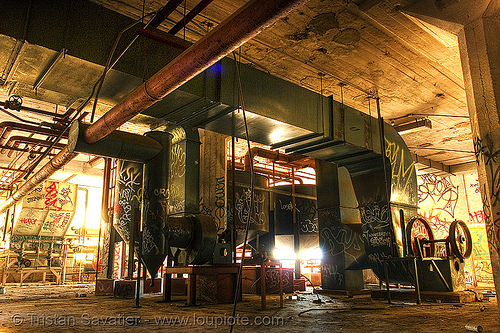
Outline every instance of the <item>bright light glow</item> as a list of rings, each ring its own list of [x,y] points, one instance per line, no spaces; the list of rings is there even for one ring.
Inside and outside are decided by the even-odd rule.
[[[269,136],[270,140],[272,143],[276,143],[282,141],[283,141],[286,136],[286,132],[284,128],[278,127],[280,128],[275,129],[271,132]]]
[[[285,247],[287,248],[275,248],[273,252],[273,255],[275,259],[280,260],[294,260],[296,259],[296,255],[293,249],[291,248]]]
[[[318,247],[314,248],[311,248],[303,250],[299,252],[299,258],[302,260],[321,260],[322,256],[322,252],[320,248]]]
[[[75,253],[75,260],[78,261],[85,261],[87,256],[87,254],[85,253]]]
[[[93,258],[93,253],[87,253],[83,252],[81,253],[75,253],[75,260],[78,262],[87,261],[91,261]]]

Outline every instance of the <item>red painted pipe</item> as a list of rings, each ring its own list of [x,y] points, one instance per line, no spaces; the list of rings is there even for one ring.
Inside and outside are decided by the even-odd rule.
[[[10,148],[8,147],[18,148],[20,144],[28,144],[41,146],[45,147],[49,147],[52,143],[51,141],[33,138],[32,137],[16,136],[11,136],[5,144],[6,147],[1,149],[0,153],[3,154]],[[62,149],[67,145],[59,143],[53,144],[53,148],[58,149]],[[15,150],[10,150],[7,154],[8,157],[11,157],[14,151]]]
[[[9,121],[4,122],[0,123],[0,133],[1,131],[0,140],[0,145],[4,144],[13,130],[23,131],[32,133],[45,135],[57,137],[61,132],[56,130],[31,125],[13,122]],[[67,135],[62,136],[67,138]],[[4,151],[1,153],[5,153]]]
[[[146,38],[171,46],[175,48],[183,51],[187,49],[191,44],[173,36],[168,34],[162,34],[149,30],[142,28],[138,28],[136,31],[137,34]]]

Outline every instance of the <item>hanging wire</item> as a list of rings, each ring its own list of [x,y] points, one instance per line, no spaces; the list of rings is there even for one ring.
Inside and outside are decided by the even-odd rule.
[[[186,4],[187,0],[184,1],[184,5],[183,22],[183,39],[186,40]]]
[[[324,123],[324,116],[323,97],[323,78],[325,75],[325,74],[321,72],[317,74],[320,76],[320,105],[321,111],[322,129],[323,133],[325,132]]]
[[[367,96],[368,102],[368,109],[370,118],[370,134],[371,148],[372,152],[374,148],[373,145],[373,137],[372,120],[371,106],[371,102],[372,96],[370,95]]]
[[[341,114],[342,122],[341,120],[342,126],[342,133],[343,141],[345,141],[345,118],[344,99],[344,92],[343,88],[346,84],[344,82],[340,82],[341,96]]]
[[[239,64],[236,57],[236,53],[233,51],[233,56],[235,64],[237,81],[238,87],[238,98],[241,103],[241,107],[245,130],[245,137],[247,142],[248,154],[249,152],[250,167],[251,185],[250,183],[251,192],[250,203],[248,213],[246,220],[245,229],[245,235],[243,245],[242,255],[241,260],[238,271],[237,282],[234,298],[233,305],[232,317],[234,318],[236,313],[237,303],[239,297],[240,289],[242,281],[242,271],[244,263],[246,246],[247,245],[249,228],[251,219],[251,215],[253,210],[254,198],[254,178],[253,161],[250,144],[248,126],[246,117],[244,101],[242,89],[240,73],[239,68]],[[233,332],[234,322],[232,322],[230,328],[230,332]],[[237,217],[233,216],[233,220]],[[233,177],[233,184],[235,180]],[[234,201],[232,205],[235,205]],[[241,47],[239,51],[241,52]]]
[[[142,7],[142,12],[141,23],[145,22],[144,21],[145,9],[145,4],[146,0],[143,0]]]
[[[124,49],[113,62],[111,62],[119,42],[121,38],[124,33],[143,21],[145,18],[154,14],[155,16],[151,19],[148,22],[143,28],[147,28],[158,12],[155,13],[149,13],[143,16],[131,24],[122,29],[117,36],[115,40],[112,48],[109,54],[104,68],[103,73],[96,83],[98,86],[97,91],[95,95],[94,102],[92,110],[90,122],[93,123],[94,121],[95,113],[98,100],[106,74],[112,69],[125,53],[140,36],[136,34],[134,37],[127,45]],[[93,95],[95,90],[95,85],[90,97],[90,99]]]
[[[144,52],[143,57],[143,70],[142,79],[144,83],[146,79],[147,62],[148,54],[148,52],[147,54],[148,48],[148,39],[144,38],[143,41],[143,48]],[[143,23],[143,21],[145,14],[145,0],[143,0],[142,13],[141,23]],[[96,102],[94,105],[97,103],[97,99],[96,98]]]

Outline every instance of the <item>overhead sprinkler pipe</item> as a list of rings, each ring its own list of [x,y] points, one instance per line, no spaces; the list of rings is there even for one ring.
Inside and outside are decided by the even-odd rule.
[[[108,135],[120,126],[201,72],[215,63],[221,58],[255,36],[269,26],[288,14],[292,10],[308,1],[306,0],[270,0],[264,1],[252,0],[181,54],[105,114],[85,131],[84,138],[87,143],[95,143]],[[49,162],[23,184],[0,208],[0,214],[4,212],[39,184],[78,155],[74,152],[70,152],[65,147]]]
[[[269,0],[265,1],[253,0],[248,3],[177,57],[111,109],[102,117],[86,130],[84,137],[87,143],[94,143],[105,137],[124,123],[151,106],[184,83],[215,63],[224,56],[255,36],[297,7],[308,0]]]

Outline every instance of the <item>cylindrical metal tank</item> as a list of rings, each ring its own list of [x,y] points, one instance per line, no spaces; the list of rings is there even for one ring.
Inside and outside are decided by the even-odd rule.
[[[250,223],[248,237],[248,241],[252,240],[258,234],[262,234],[270,232],[269,231],[270,192],[266,191],[268,187],[268,178],[264,176],[256,174],[254,176],[254,193],[252,206],[252,210],[250,213],[251,197],[251,176],[250,172],[242,171],[235,171],[235,201],[236,215],[235,219],[237,234],[236,245],[244,243],[245,227],[248,219]],[[233,213],[233,198],[232,171],[228,171],[227,201],[228,225],[232,225]]]

